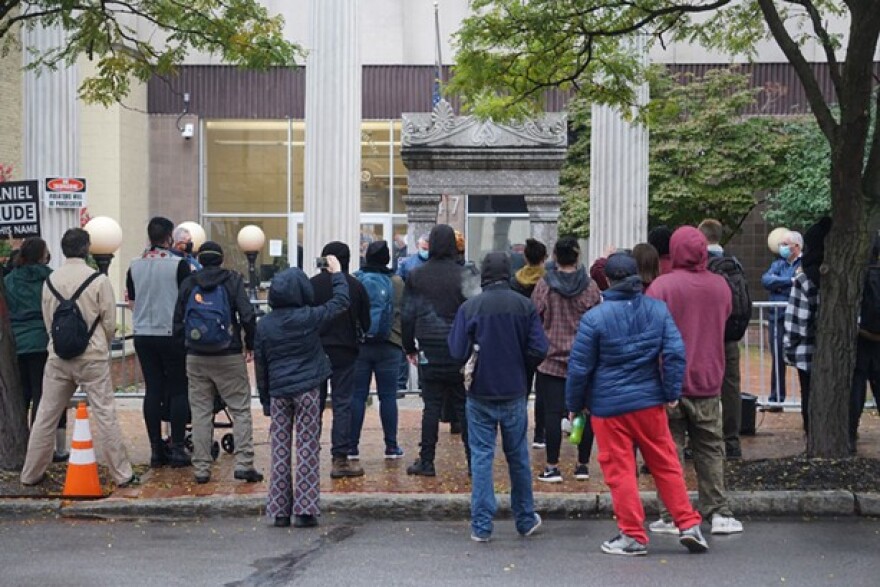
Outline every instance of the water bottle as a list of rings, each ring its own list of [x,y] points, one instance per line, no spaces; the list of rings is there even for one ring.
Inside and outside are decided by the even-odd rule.
[[[418,356],[418,361],[419,365],[424,365],[428,364],[428,360],[424,352],[425,351],[419,351]]]
[[[572,444],[577,445],[581,442],[586,422],[586,419],[583,413],[579,413],[574,419],[571,426],[571,431],[569,436],[569,440]]]

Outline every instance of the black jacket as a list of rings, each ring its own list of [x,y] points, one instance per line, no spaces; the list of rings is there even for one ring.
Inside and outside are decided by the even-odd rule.
[[[334,367],[349,365],[357,358],[359,346],[358,327],[363,333],[370,329],[370,302],[365,289],[359,281],[348,273],[343,273],[348,286],[349,305],[346,311],[323,323],[320,332],[321,342]],[[314,292],[314,305],[321,305],[330,301],[334,294],[330,272],[322,271],[317,275],[313,276],[310,281]]]
[[[270,397],[290,397],[314,389],[331,375],[331,365],[320,342],[319,333],[321,327],[348,307],[348,286],[340,273],[331,277],[332,297],[326,304],[314,307],[314,295],[312,286],[305,274],[299,269],[288,269],[274,277],[269,295],[269,303],[272,309],[258,324],[256,339],[255,360],[256,379],[261,402],[264,407],[268,406]]]
[[[451,357],[447,343],[447,338],[457,311],[466,300],[462,289],[466,270],[456,260],[457,253],[454,230],[448,225],[437,225],[432,229],[429,239],[429,260],[410,273],[405,284],[401,325],[402,329],[403,348],[408,355],[422,350],[428,362],[422,368],[422,378],[427,380],[461,377],[460,370],[464,362]]]
[[[222,285],[226,290],[232,307],[233,339],[229,347],[220,353],[203,353],[187,350],[188,354],[199,355],[209,355],[213,354],[232,355],[242,353],[242,329],[244,333],[244,347],[253,351],[256,322],[256,316],[243,282],[243,278],[239,273],[216,266],[209,266],[185,279],[181,285],[173,320],[175,337],[182,341],[184,337],[184,322],[187,300],[197,284],[204,289],[210,290]]]

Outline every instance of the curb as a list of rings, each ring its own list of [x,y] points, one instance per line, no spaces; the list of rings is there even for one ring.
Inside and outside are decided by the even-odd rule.
[[[124,520],[143,519],[158,521],[218,517],[255,517],[264,515],[265,495],[244,496],[186,497],[167,499],[142,499],[108,498],[96,501],[67,502],[57,499],[48,500],[21,498],[0,499],[0,517],[53,515],[74,519]],[[322,497],[322,509],[325,515],[341,515],[364,520],[431,520],[468,519],[470,512],[470,494],[394,494],[390,493],[344,494],[325,493]],[[880,516],[880,493],[856,493],[840,490],[828,491],[774,491],[728,492],[727,496],[732,510],[739,516]],[[613,515],[610,493],[535,493],[536,510],[548,518],[573,518],[589,516],[608,518]],[[656,515],[658,503],[655,492],[641,492],[647,516]],[[509,495],[498,495],[499,515],[510,515]],[[697,492],[690,492],[691,500],[695,502]]]

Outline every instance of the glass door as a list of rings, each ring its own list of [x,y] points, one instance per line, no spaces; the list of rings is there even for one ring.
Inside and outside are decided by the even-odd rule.
[[[373,242],[380,240],[386,240],[389,244],[389,248],[393,255],[393,249],[391,244],[392,226],[392,217],[388,214],[362,214],[360,228],[359,258],[361,267],[365,262],[364,257],[368,246]]]

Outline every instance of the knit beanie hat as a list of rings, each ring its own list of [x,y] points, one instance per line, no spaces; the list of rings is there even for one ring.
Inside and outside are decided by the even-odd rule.
[[[378,240],[369,244],[366,250],[365,257],[367,265],[381,267],[387,266],[390,261],[390,252],[388,246],[387,241],[383,240]]]
[[[348,273],[349,269],[350,255],[350,250],[348,245],[339,241],[331,241],[324,246],[321,253],[322,256],[333,255],[339,260],[343,273]]]

